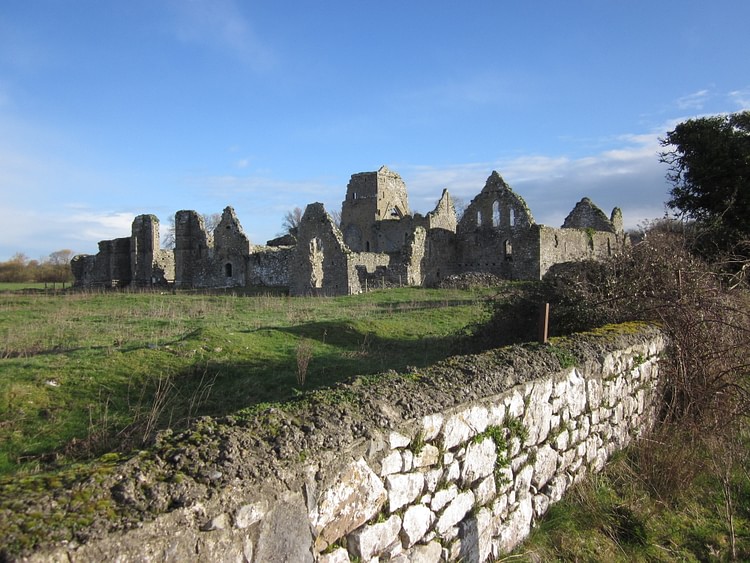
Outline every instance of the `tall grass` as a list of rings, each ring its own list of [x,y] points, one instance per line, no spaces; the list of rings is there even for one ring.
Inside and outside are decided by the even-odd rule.
[[[267,294],[260,295],[120,292],[115,293],[93,292],[48,294],[0,293],[0,473],[27,471],[120,448],[139,447],[164,428],[182,428],[198,415],[221,416],[256,403],[291,398],[303,388],[309,391],[357,375],[429,364],[450,354],[455,334],[483,314],[481,302],[486,292],[425,290],[404,288],[352,297],[309,299]]]

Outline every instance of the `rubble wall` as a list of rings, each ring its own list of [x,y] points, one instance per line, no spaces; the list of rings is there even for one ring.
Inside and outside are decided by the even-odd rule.
[[[653,327],[629,324],[560,340],[548,346],[514,346],[478,355],[455,357],[419,372],[363,378],[327,391],[315,392],[301,402],[258,410],[252,418],[234,417],[224,422],[205,420],[183,435],[162,437],[155,449],[108,471],[97,483],[92,478],[72,494],[83,495],[118,515],[109,532],[99,518],[81,538],[37,550],[27,561],[163,561],[336,562],[359,561],[486,561],[511,551],[572,484],[603,468],[608,457],[648,431],[657,411],[659,359],[666,345],[662,334]],[[46,511],[51,504],[28,498],[29,510]],[[61,532],[51,527],[46,537],[61,537]],[[48,514],[45,521],[59,522]]]
[[[290,283],[290,265],[295,252],[295,248],[287,246],[285,247],[255,247],[248,259],[249,263],[248,268],[248,285],[253,286],[278,287],[288,287]]]

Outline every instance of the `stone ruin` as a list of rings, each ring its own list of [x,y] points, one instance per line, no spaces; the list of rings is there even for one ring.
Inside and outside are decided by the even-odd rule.
[[[284,287],[294,296],[315,295],[327,296],[357,294],[372,288],[399,286],[438,286],[445,277],[474,273],[490,274],[508,280],[539,280],[554,264],[609,257],[629,243],[619,207],[614,209],[609,218],[586,197],[571,211],[560,229],[537,224],[524,200],[512,190],[497,172],[493,171],[479,194],[473,198],[459,221],[449,193],[445,189],[434,210],[424,215],[410,213],[406,186],[400,176],[383,165],[378,171],[352,174],[342,206],[341,225],[337,225],[321,203],[309,203],[301,219],[295,239],[286,236],[262,246],[249,242],[232,207],[226,207],[214,232],[208,232],[201,216],[194,211],[178,211],[175,217],[175,249],[160,249],[159,222],[154,215],[140,215],[133,220],[131,236],[100,242],[97,255],[76,255],[71,262],[76,287],[154,287],[195,288]]]

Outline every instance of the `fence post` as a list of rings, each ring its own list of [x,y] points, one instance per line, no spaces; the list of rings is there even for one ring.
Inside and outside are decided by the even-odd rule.
[[[545,344],[548,342],[549,322],[549,315],[550,307],[549,303],[543,303],[540,308],[538,329],[538,337],[539,343]]]

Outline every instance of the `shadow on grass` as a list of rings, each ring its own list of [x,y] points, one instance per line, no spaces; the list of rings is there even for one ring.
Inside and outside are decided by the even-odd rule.
[[[270,327],[243,331],[247,334],[265,332],[275,352],[271,360],[264,350],[254,356],[252,351],[228,348],[217,354],[212,352],[221,333],[215,333],[210,329],[200,329],[154,348],[155,353],[186,354],[197,348],[210,351],[196,355],[182,368],[150,374],[138,381],[111,380],[107,382],[105,395],[97,397],[95,389],[89,390],[89,400],[82,403],[77,412],[67,413],[67,424],[73,428],[64,444],[52,445],[51,441],[19,444],[12,454],[16,464],[46,468],[74,460],[84,460],[111,451],[127,451],[145,446],[162,430],[180,431],[200,416],[222,417],[259,403],[280,402],[362,375],[371,375],[391,370],[402,371],[428,366],[450,355],[454,337],[388,338],[355,326],[353,322],[321,321],[286,327]],[[298,382],[297,343],[311,341],[311,355],[303,385]],[[124,346],[119,352],[136,352],[152,346]]]

